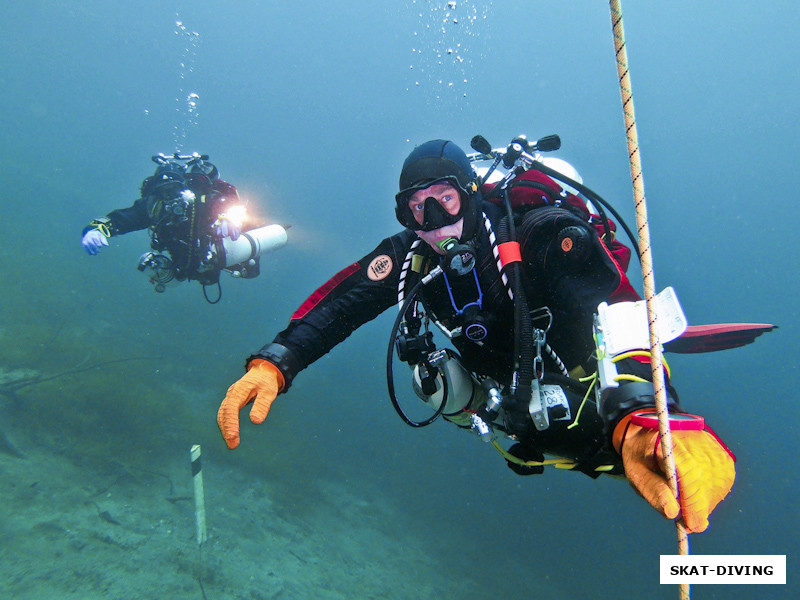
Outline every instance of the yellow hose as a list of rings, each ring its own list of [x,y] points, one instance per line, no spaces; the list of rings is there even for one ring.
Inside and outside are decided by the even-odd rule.
[[[621,0],[610,0],[610,9],[622,103],[626,129],[628,149],[637,221],[644,294],[647,308],[650,336],[651,364],[662,451],[666,463],[668,483],[673,494],[678,498],[678,487],[672,440],[668,417],[665,380],[664,376],[662,350],[656,330],[655,285],[643,177],[641,166],[633,100],[627,57],[621,7]],[[676,520],[679,554],[688,556],[689,550],[688,534],[682,521]],[[680,599],[690,599],[689,584],[680,584]]]

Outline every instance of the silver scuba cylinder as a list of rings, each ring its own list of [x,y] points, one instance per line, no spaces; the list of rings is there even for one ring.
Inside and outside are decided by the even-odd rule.
[[[413,370],[412,379],[412,386],[417,396],[434,410],[438,410],[444,399],[444,387],[442,381],[443,373],[447,380],[447,397],[445,406],[442,415],[453,422],[455,416],[472,405],[477,406],[483,399],[483,394],[480,384],[460,362],[457,357],[446,350],[447,349],[433,351],[428,357],[428,362],[435,367],[438,371],[434,380],[435,392],[428,394],[423,389],[423,380],[427,375],[424,366],[416,365]],[[469,422],[468,415],[464,419]]]
[[[146,252],[140,256],[137,267],[140,272],[144,273],[150,283],[153,285],[156,292],[160,293],[164,292],[167,286],[177,285],[176,270],[172,261],[168,256],[152,252]]]
[[[224,267],[228,267],[246,262],[256,258],[268,252],[276,250],[286,244],[288,238],[286,230],[282,225],[273,224],[242,233],[235,241],[228,237],[223,238],[217,246],[217,253],[221,257]]]

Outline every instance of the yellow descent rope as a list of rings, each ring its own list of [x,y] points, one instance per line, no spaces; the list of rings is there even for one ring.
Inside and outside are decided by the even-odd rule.
[[[643,178],[641,167],[632,91],[629,73],[621,7],[621,0],[610,0],[610,9],[622,103],[625,122],[639,238],[640,258],[644,283],[643,287],[647,309],[650,335],[651,364],[662,451],[666,463],[668,483],[673,494],[678,498],[678,487],[672,440],[668,418],[662,351],[656,330],[655,286]],[[682,521],[676,520],[678,538],[679,554],[685,555],[689,554],[688,534]],[[690,596],[689,584],[680,584],[680,597],[687,600]]]

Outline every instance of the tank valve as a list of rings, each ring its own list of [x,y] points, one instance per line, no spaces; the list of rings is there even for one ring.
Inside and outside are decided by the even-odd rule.
[[[503,398],[499,391],[497,382],[491,379],[487,379],[482,382],[483,390],[488,399],[486,403],[475,413],[471,415],[471,428],[484,442],[491,442],[494,438],[492,424],[497,417],[503,401]]]

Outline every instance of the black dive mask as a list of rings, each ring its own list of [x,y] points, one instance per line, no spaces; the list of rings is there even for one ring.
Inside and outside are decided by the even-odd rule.
[[[461,218],[461,210],[455,215],[449,214],[435,198],[431,196],[426,198],[424,205],[424,218],[422,224],[418,224],[415,219],[413,230],[433,231],[458,222]]]
[[[408,229],[415,231],[433,231],[458,222],[462,217],[468,203],[472,200],[462,191],[455,178],[447,177],[438,180],[430,181],[405,189],[396,195],[396,215],[399,222]],[[450,183],[455,187],[459,194],[461,205],[459,212],[455,215],[449,214],[433,196],[427,197],[424,204],[424,216],[422,224],[417,223],[408,204],[409,199],[414,192],[442,182]]]

